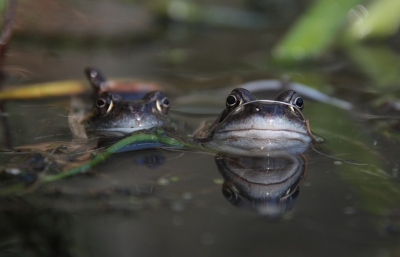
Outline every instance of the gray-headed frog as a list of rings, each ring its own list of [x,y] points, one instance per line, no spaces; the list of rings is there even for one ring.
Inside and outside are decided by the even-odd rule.
[[[95,133],[119,135],[129,134],[136,131],[143,130],[148,130],[152,128],[167,129],[167,127],[171,125],[168,116],[168,112],[170,104],[168,99],[164,94],[159,91],[153,91],[146,94],[139,100],[126,100],[119,94],[108,91],[101,93],[95,103],[95,108],[88,121],[89,130],[93,130]]]
[[[293,153],[303,152],[311,145],[315,138],[309,127],[308,121],[304,117],[302,111],[304,103],[301,97],[294,90],[287,90],[278,95],[275,100],[257,100],[248,90],[241,88],[237,88],[232,91],[226,99],[226,108],[211,125],[198,132],[195,137],[197,141],[206,147],[222,152],[241,155],[264,155],[271,151],[285,151]]]
[[[173,131],[177,130],[177,124],[168,117],[168,111],[170,107],[169,99],[159,90],[152,91],[147,93],[139,99],[127,100],[120,94],[112,91],[102,91],[102,86],[105,82],[105,80],[98,71],[91,69],[87,69],[86,74],[94,88],[101,92],[95,101],[95,107],[87,121],[87,129],[89,133],[93,133],[97,135],[116,136],[122,136],[130,134],[137,131],[154,129],[161,129],[167,131]]]

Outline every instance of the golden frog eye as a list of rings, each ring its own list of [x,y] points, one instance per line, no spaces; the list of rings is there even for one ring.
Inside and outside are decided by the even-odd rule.
[[[100,98],[96,101],[96,105],[100,114],[100,115],[104,115],[108,113],[112,110],[114,105],[112,100],[111,99],[109,104],[104,98]]]
[[[170,104],[170,103],[167,97],[165,97],[161,100],[157,100],[156,103],[157,110],[161,113],[165,115],[167,115]]]

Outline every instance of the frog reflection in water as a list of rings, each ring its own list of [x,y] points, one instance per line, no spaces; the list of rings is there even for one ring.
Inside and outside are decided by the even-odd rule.
[[[307,167],[305,156],[298,154],[292,154],[285,152],[271,152],[268,157],[240,156],[232,156],[226,155],[216,156],[215,159],[218,169],[224,179],[222,190],[224,197],[232,204],[237,207],[251,210],[261,215],[265,215],[273,218],[278,217],[287,211],[290,210],[299,193],[299,183],[305,176]]]
[[[271,151],[285,151],[293,153],[297,153],[305,151],[311,144],[314,140],[314,136],[308,126],[308,121],[303,117],[302,110],[304,106],[302,98],[293,90],[288,90],[283,92],[274,100],[256,100],[252,94],[245,89],[239,88],[233,90],[226,100],[226,107],[213,124],[201,131],[197,133],[196,139],[206,147],[219,151],[238,155],[258,154],[263,155]]]

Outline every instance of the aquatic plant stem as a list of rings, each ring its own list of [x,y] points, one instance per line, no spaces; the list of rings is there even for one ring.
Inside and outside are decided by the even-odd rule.
[[[76,80],[67,80],[65,81],[60,81],[43,83],[26,86],[20,86],[0,91],[0,100],[21,99],[27,99],[47,97],[56,96],[70,95],[82,93],[88,88],[84,83]]]
[[[182,142],[177,139],[170,137],[163,131],[156,131],[152,134],[136,134],[121,140],[107,148],[104,152],[96,153],[93,159],[81,165],[62,172],[41,177],[36,181],[35,185],[47,183],[75,175],[80,174],[85,172],[107,159],[110,155],[119,151],[123,148],[131,144],[137,144],[138,146],[142,143],[146,143],[146,148],[148,143],[152,143],[154,147],[177,147],[190,146],[190,144]],[[0,195],[6,195],[14,193],[20,192],[27,188],[25,183],[17,183],[0,189]],[[142,149],[141,146],[136,149]]]
[[[176,139],[169,137],[165,135],[162,135],[163,131],[158,131],[154,134],[137,134],[126,138],[114,144],[101,153],[97,153],[94,158],[90,161],[82,165],[75,167],[63,172],[57,174],[45,176],[40,179],[40,183],[45,183],[49,182],[81,173],[83,173],[95,166],[106,159],[112,154],[118,151],[124,147],[130,144],[151,143],[163,145],[175,146],[182,146],[182,143]]]
[[[135,145],[137,150],[148,148],[149,142],[154,147],[179,147],[205,151],[204,148],[200,145],[171,137],[164,132],[159,130],[154,132],[153,134],[136,134],[121,140],[107,148],[104,152],[96,153],[94,154],[94,158],[83,164],[59,173],[40,177],[35,184],[36,186],[69,177],[86,172],[105,160],[111,155],[121,150],[128,145]],[[5,195],[20,192],[27,188],[25,183],[19,183],[0,189],[0,195]],[[209,152],[215,152],[211,150],[206,150]],[[144,144],[143,148],[140,144]]]

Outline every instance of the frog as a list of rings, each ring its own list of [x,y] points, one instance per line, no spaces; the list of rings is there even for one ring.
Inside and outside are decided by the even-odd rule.
[[[175,123],[168,117],[168,113],[170,106],[170,102],[166,95],[159,90],[155,90],[148,92],[138,99],[125,99],[121,93],[108,90],[104,90],[106,81],[103,75],[97,70],[93,68],[88,68],[84,71],[98,96],[94,101],[94,109],[87,119],[87,131],[96,135],[111,136],[119,137],[131,134],[135,132],[154,129],[171,130],[176,129]]]
[[[314,142],[316,142],[316,137],[310,129],[309,122],[305,118],[302,112],[304,107],[304,102],[301,96],[295,90],[287,90],[282,92],[273,100],[258,100],[247,90],[243,88],[235,88],[228,96],[225,101],[225,108],[213,123],[199,130],[194,137],[198,143],[207,148],[220,152],[242,155],[265,155],[272,151],[286,151],[292,153],[299,153],[305,151]]]
[[[162,92],[157,90],[158,91],[152,91],[146,94],[139,100],[126,100],[119,94],[114,92],[108,91],[101,93],[95,102],[95,107],[87,122],[89,130],[98,134],[119,135],[123,136],[137,131],[148,130],[153,128],[166,129],[170,124],[170,120],[168,117],[168,111],[170,107],[170,103],[167,97]]]

